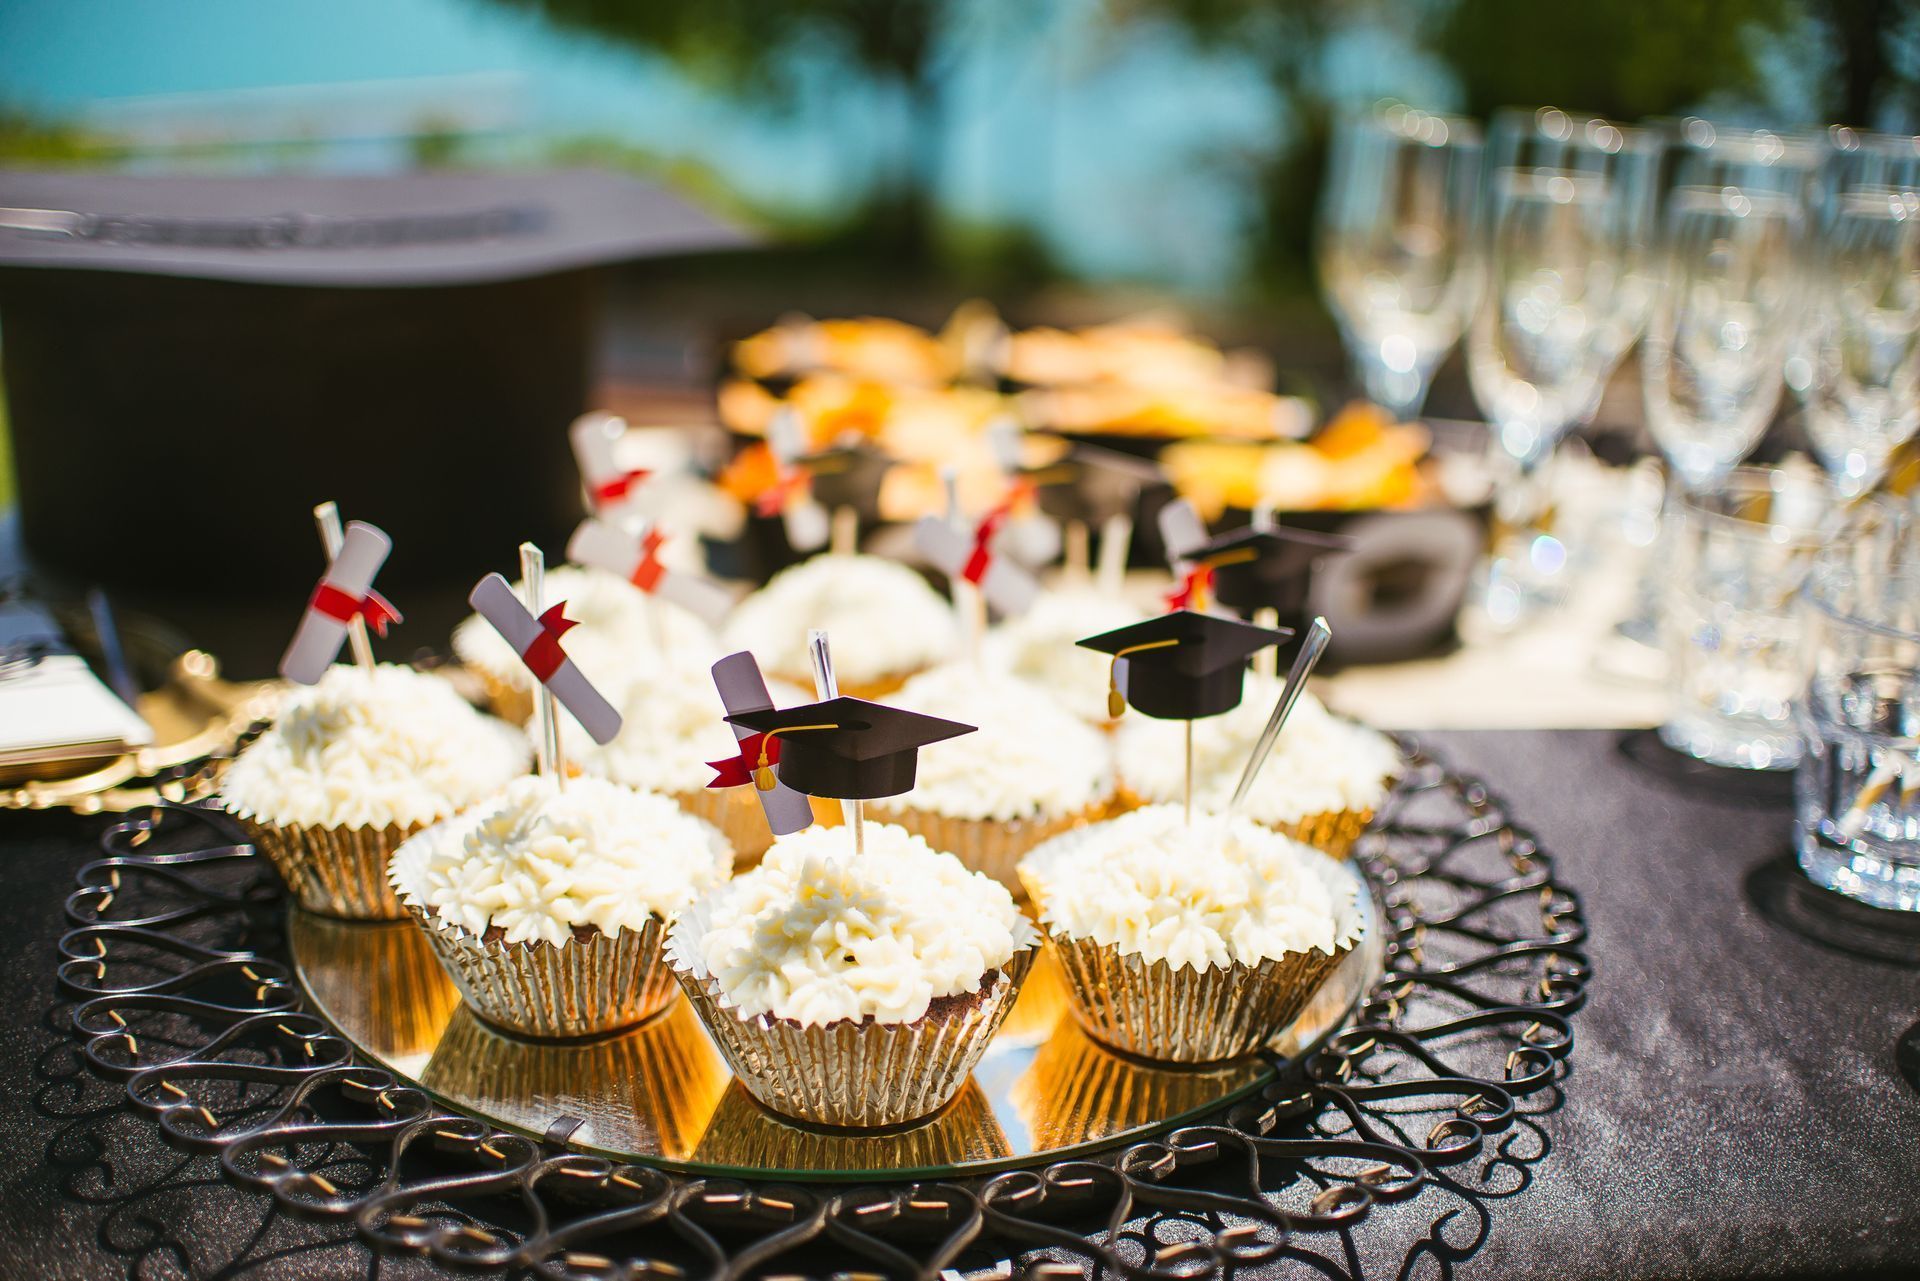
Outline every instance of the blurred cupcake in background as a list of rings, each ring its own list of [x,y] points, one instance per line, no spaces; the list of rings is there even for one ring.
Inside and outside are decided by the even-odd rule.
[[[386,865],[393,850],[408,837],[500,790],[527,768],[531,749],[517,731],[468,707],[446,680],[385,663],[370,670],[334,665],[315,686],[292,689],[269,727],[227,770],[221,787],[225,807],[272,862],[301,905],[311,911],[348,918],[393,919],[406,915],[387,886]]]
[[[676,986],[662,959],[667,927],[674,914],[728,877],[732,855],[717,829],[681,810],[670,798],[587,776],[568,781],[527,775],[488,802],[407,840],[391,858],[390,879],[400,903],[424,928],[442,963],[474,1013],[498,1027],[523,1035],[566,1039],[609,1031],[647,1019],[672,1001]]]
[[[951,741],[920,763],[913,791],[868,806],[869,815],[923,836],[931,847],[952,853],[971,870],[989,875],[1017,894],[1023,892],[1015,869],[1021,857],[1044,839],[1105,816],[1114,798],[1115,782],[1109,739],[1057,705],[1046,688],[1004,673],[962,662],[934,668],[912,679],[887,700],[950,719],[964,717],[977,725],[977,732]],[[1103,697],[1106,664],[1096,661]]]
[[[1343,858],[1385,800],[1401,765],[1398,750],[1387,735],[1331,714],[1317,698],[1304,690],[1238,813]],[[1249,676],[1241,704],[1227,713],[1193,722],[1195,811],[1218,811],[1226,805],[1284,684],[1277,678]],[[1131,716],[1121,726],[1115,743],[1123,800],[1134,803],[1174,803],[1182,801],[1185,783],[1184,724]]]
[[[1053,700],[1084,722],[1106,730],[1114,724],[1108,712],[1109,657],[1076,645],[1081,637],[1112,631],[1143,620],[1145,613],[1126,600],[1087,587],[1042,593],[1028,612],[997,625],[988,632],[983,655],[986,664],[1044,688]]]
[[[717,657],[715,635],[705,622],[683,610],[651,602],[637,587],[613,574],[599,569],[562,565],[546,572],[543,597],[550,605],[565,601],[567,618],[578,624],[566,632],[566,653],[596,687],[617,703],[629,684],[657,661],[659,653],[707,658]],[[459,623],[452,635],[452,649],[462,665],[477,675],[496,716],[523,725],[533,714],[534,682],[524,663],[493,627],[476,614]],[[670,540],[661,555],[672,568],[694,568],[699,556],[693,540]],[[523,594],[523,584],[514,583],[515,595]]]
[[[567,762],[577,770],[631,787],[671,796],[685,811],[717,826],[734,851],[736,871],[756,861],[774,839],[753,790],[709,788],[714,772],[706,763],[738,754],[738,746],[706,663],[674,659],[654,668],[629,685],[618,707],[623,721],[619,735],[605,746],[596,744],[571,716],[559,718]],[[801,689],[775,682],[767,689],[777,707],[808,701]]]
[[[813,682],[807,636],[812,629],[828,629],[834,638],[834,661],[841,694],[872,699],[898,689],[909,677],[952,656],[957,650],[957,631],[952,608],[919,574],[900,563],[876,556],[828,553],[787,568],[739,604],[722,630],[728,650],[750,650],[768,676],[809,688]]]

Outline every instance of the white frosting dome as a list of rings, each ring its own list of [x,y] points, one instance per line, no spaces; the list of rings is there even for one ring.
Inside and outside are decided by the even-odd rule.
[[[1351,888],[1328,858],[1246,818],[1199,818],[1189,827],[1179,806],[1153,806],[1063,835],[1038,847],[1020,866],[1035,895],[1042,921],[1054,932],[1111,946],[1173,967],[1220,968],[1316,949],[1332,955],[1358,922]]]
[[[914,790],[888,803],[928,811],[952,818],[986,820],[1063,817],[1108,800],[1114,787],[1111,747],[1107,738],[1058,706],[1043,688],[1009,675],[962,662],[944,665],[918,675],[883,701],[922,713],[977,726],[977,732],[942,742],[919,754]]]
[[[686,814],[669,798],[589,777],[571,779],[562,791],[548,778],[524,776],[491,801],[405,841],[392,857],[389,876],[398,894],[481,938],[493,926],[503,929],[505,943],[567,943],[575,927],[595,927],[606,933],[642,928],[653,914],[667,919],[729,874],[733,855],[714,828]]]
[[[545,575],[543,598],[547,604],[566,602],[565,616],[579,624],[565,633],[560,643],[567,654],[604,695],[617,702],[641,665],[651,661],[661,637],[674,652],[711,658],[716,648],[714,632],[700,619],[671,604],[651,602],[640,590],[617,576],[595,568],[564,565],[551,568]],[[486,620],[475,614],[462,621],[453,632],[452,646],[460,661],[514,687],[532,689],[533,679],[516,653]],[[523,584],[515,582],[514,592],[520,595]]]
[[[891,1024],[923,1017],[934,998],[978,992],[987,973],[1006,965],[1018,950],[1036,944],[1037,936],[1004,887],[895,825],[867,823],[864,854],[853,854],[848,829],[815,827],[777,839],[759,866],[726,884],[683,916],[670,947],[683,964],[715,979],[728,1003],[747,1019],[764,1014],[812,1025],[870,1017]]]
[[[290,692],[271,726],[229,767],[221,788],[227,803],[261,820],[283,825],[342,827],[404,826],[437,822],[496,791],[527,766],[528,746],[510,728],[471,709],[446,680],[384,663],[368,673],[347,665],[333,665],[316,685]]]
[[[1386,797],[1389,779],[1400,770],[1398,753],[1391,740],[1376,731],[1332,715],[1312,694],[1303,691],[1240,812],[1264,822],[1280,824],[1331,811],[1376,809]],[[1230,713],[1194,721],[1195,807],[1214,811],[1225,805],[1283,686],[1277,679],[1249,675],[1241,704]],[[1180,801],[1184,789],[1183,722],[1157,720],[1129,712],[1116,738],[1118,769],[1127,787],[1149,802]]]
[[[835,672],[842,683],[864,684],[905,675],[948,658],[956,649],[956,629],[951,606],[916,573],[902,564],[876,556],[824,554],[783,570],[738,606],[722,631],[730,649],[750,649],[767,672],[798,681],[810,680],[811,667],[806,640],[810,629],[825,628],[830,634]]]
[[[1055,700],[1084,721],[1103,726],[1111,723],[1107,711],[1109,657],[1076,645],[1076,641],[1141,621],[1146,615],[1128,602],[1092,590],[1076,589],[1044,593],[1027,614],[1006,621],[989,632],[983,654],[988,664],[1045,687]]]
[[[676,662],[651,671],[631,685],[617,703],[623,719],[620,733],[607,745],[596,744],[570,715],[561,712],[560,721],[567,759],[585,771],[630,786],[670,793],[702,790],[715,775],[705,762],[738,754],[737,738],[724,719],[726,713],[707,666]],[[770,681],[768,690],[777,707],[793,706],[813,700],[796,687]]]

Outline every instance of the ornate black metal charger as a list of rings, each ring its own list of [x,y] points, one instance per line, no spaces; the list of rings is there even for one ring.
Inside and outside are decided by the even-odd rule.
[[[934,1275],[943,1269],[1081,1273],[1090,1267],[1125,1277],[1199,1277],[1294,1259],[1340,1273],[1354,1268],[1356,1232],[1401,1232],[1409,1268],[1424,1254],[1443,1264],[1475,1250],[1490,1226],[1489,1203],[1523,1192],[1551,1143],[1538,1116],[1555,1109],[1590,971],[1579,899],[1553,878],[1553,862],[1481,781],[1455,776],[1406,742],[1407,776],[1355,853],[1381,898],[1388,932],[1388,969],[1346,1029],[1304,1065],[1213,1120],[1105,1154],[971,1182],[814,1188],[693,1178],[568,1152],[562,1131],[539,1143],[446,1111],[384,1070],[353,1062],[350,1046],[304,1009],[284,959],[283,904],[273,871],[208,810],[172,804],[111,828],[69,899],[59,975],[90,1068],[118,1081],[176,1148],[216,1154],[224,1174],[298,1217],[350,1221],[377,1252],[422,1254],[452,1267],[574,1278],[799,1273]]]

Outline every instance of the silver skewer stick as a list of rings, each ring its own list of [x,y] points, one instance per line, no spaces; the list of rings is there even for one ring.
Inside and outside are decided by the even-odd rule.
[[[344,540],[343,528],[337,504],[331,500],[315,506],[313,513],[325,553],[330,561],[338,555]],[[375,666],[366,620],[356,615],[348,622],[349,638],[357,666],[364,672],[372,672]]]
[[[1327,648],[1331,638],[1331,630],[1324,617],[1316,617],[1310,627],[1273,711],[1247,762],[1226,810],[1230,816],[1249,792],[1258,773],[1268,756],[1310,675]]]
[[[566,770],[560,740],[555,696],[543,682],[536,681],[535,698],[536,726],[536,769],[542,775],[554,778],[556,790],[564,790]],[[519,548],[525,607],[537,619],[544,607],[544,555],[540,548],[526,541]]]
[[[824,702],[840,696],[832,665],[827,631],[823,629],[809,629],[808,646],[818,700]],[[864,802],[857,799],[840,801],[845,820],[852,830],[855,854],[864,854]]]

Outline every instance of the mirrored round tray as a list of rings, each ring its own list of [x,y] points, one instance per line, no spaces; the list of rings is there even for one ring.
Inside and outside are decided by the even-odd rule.
[[[1192,1069],[1154,1065],[1110,1052],[1088,1037],[1073,1019],[1057,964],[1044,955],[969,1083],[947,1107],[921,1124],[880,1133],[820,1129],[789,1122],[764,1109],[735,1081],[686,1002],[678,999],[665,1013],[629,1032],[585,1042],[530,1041],[495,1030],[466,1009],[415,923],[349,923],[290,909],[288,934],[294,968],[312,1009],[362,1054],[457,1111],[535,1138],[569,1128],[568,1145],[593,1154],[695,1174],[803,1180],[952,1177],[1043,1164],[1151,1135],[1203,1117],[1270,1082],[1347,1023],[1361,997],[1384,973],[1385,941],[1372,891],[1357,866],[1341,865],[1353,880],[1365,927],[1363,939],[1295,1022],[1257,1056]]]

